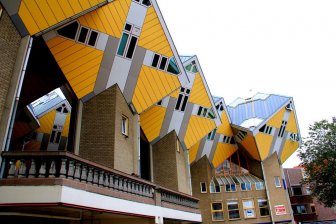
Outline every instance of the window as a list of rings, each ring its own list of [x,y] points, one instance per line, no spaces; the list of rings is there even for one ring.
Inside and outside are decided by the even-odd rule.
[[[244,141],[243,140],[247,134],[247,133],[243,131],[239,131],[237,135],[237,137],[240,141]]]
[[[260,132],[271,135],[272,133],[273,128],[265,124],[265,125],[262,126],[259,130]]]
[[[63,128],[63,126],[58,125],[54,125],[53,128],[53,130],[52,130],[49,142],[51,143],[58,144],[60,142],[62,130]]]
[[[140,4],[148,7],[152,5],[151,4],[150,0],[133,0],[136,2],[140,3]]]
[[[220,111],[223,111],[224,109],[223,102],[220,102],[217,106],[216,104],[216,109]]]
[[[302,192],[301,186],[297,186],[299,187],[292,187],[292,191],[294,196],[299,196],[303,195]]]
[[[251,184],[247,182],[243,183],[241,183],[241,190],[244,191],[250,191],[251,189]]]
[[[76,21],[75,21],[57,30],[57,33],[61,36],[74,40],[83,44],[85,44],[94,47],[98,38],[98,32],[95,31],[87,27],[82,26]]]
[[[176,75],[180,73],[180,72],[177,65],[174,57],[171,57],[168,62],[168,58],[164,56],[162,56],[158,54],[154,54],[152,61],[152,62],[151,66],[155,68],[159,68],[161,70],[169,72]]]
[[[220,193],[221,191],[221,190],[220,186],[216,180],[212,180],[210,183],[210,193]]]
[[[258,203],[260,214],[260,216],[268,216],[269,214],[268,201],[265,199],[258,199]]]
[[[274,178],[275,182],[275,186],[278,188],[279,187],[281,187],[281,184],[279,176],[275,176]]]
[[[224,214],[223,207],[222,203],[216,202],[217,203],[213,203],[211,204],[212,220],[215,221],[223,221],[224,219]]]
[[[247,218],[255,218],[256,216],[255,211],[254,204],[253,200],[249,199],[251,200],[244,200],[242,201],[243,203],[244,217]]]
[[[127,59],[132,59],[136,46],[140,32],[140,28],[134,26],[128,23],[125,24],[124,30],[122,34],[117,52],[118,55],[124,57],[129,58]]]
[[[236,184],[226,184],[225,187],[226,192],[236,192]]]
[[[3,10],[1,4],[0,6],[0,17],[1,19],[2,12]]]
[[[262,182],[257,182],[255,183],[256,189],[257,190],[261,190],[265,189],[264,183]]]
[[[213,141],[215,137],[216,131],[218,129],[215,129],[209,133],[207,137],[207,140]]]
[[[306,214],[307,212],[305,205],[292,205],[293,213],[296,214]]]
[[[185,67],[186,70],[193,73],[197,73],[198,71],[198,69],[195,61],[192,61],[191,63],[186,66]]]
[[[55,110],[58,112],[66,114],[68,113],[68,109],[67,109],[65,104],[61,104],[63,105],[59,107]]]
[[[286,108],[286,110],[292,111],[293,110],[293,106],[291,101],[289,104],[287,104],[285,108]]]
[[[229,218],[230,220],[235,219],[239,219],[240,217],[239,211],[238,202],[235,201],[231,201],[227,203],[228,211]]]
[[[282,121],[282,123],[278,134],[279,135],[277,136],[282,138],[284,134],[286,128],[287,122],[288,121]]]
[[[121,131],[123,135],[128,136],[128,118],[126,116],[122,115],[121,126]]]
[[[206,193],[207,192],[206,183],[205,182],[201,182],[200,185],[201,189],[201,193]]]
[[[185,111],[186,105],[187,104],[190,93],[190,89],[187,89],[183,87],[182,86],[180,92],[175,108],[176,110]]]

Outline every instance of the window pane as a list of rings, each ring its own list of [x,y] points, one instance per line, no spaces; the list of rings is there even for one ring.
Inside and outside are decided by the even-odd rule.
[[[202,182],[201,185],[201,192],[206,192],[206,183]]]
[[[198,110],[197,115],[201,115],[201,114],[203,107],[200,106]]]
[[[131,39],[128,49],[126,56],[127,58],[132,59],[133,55],[136,45],[138,38],[134,36],[132,36]]]
[[[226,184],[226,191],[231,191],[230,185],[228,184]]]
[[[236,191],[236,185],[235,184],[231,184],[231,189],[232,191]]]
[[[129,23],[126,23],[125,28],[125,30],[130,31],[131,31],[132,25],[128,24]]]
[[[243,207],[246,208],[253,208],[254,206],[253,205],[253,201],[251,200],[245,200],[247,201],[243,201]]]
[[[143,5],[147,6],[151,6],[151,4],[150,0],[143,0],[142,3]]]
[[[166,64],[168,59],[166,57],[162,57],[161,62],[159,68],[162,70],[164,70],[166,66]]]
[[[52,131],[50,139],[50,142],[54,142],[54,140],[56,133],[55,131]]]
[[[59,143],[61,138],[61,132],[57,132],[57,134],[56,138],[55,143]]]
[[[233,211],[229,211],[229,219],[239,219],[240,218],[239,211],[240,210],[235,210]]]
[[[255,213],[254,209],[246,209],[248,210],[244,210],[244,216],[247,218],[251,218],[255,217]]]
[[[263,199],[259,199],[258,202],[259,207],[266,207],[268,203],[267,204],[267,200]]]
[[[212,215],[212,219],[217,221],[220,220],[224,220],[224,216],[223,212],[213,212]]]
[[[175,107],[176,110],[179,110],[183,95],[181,94],[180,93]]]
[[[158,54],[155,54],[153,58],[152,65],[152,66],[156,68],[158,64],[160,57]]]
[[[260,215],[263,216],[268,216],[269,215],[269,211],[268,208],[260,208]]]
[[[277,175],[275,178],[275,186],[277,187],[281,187],[280,179]]]
[[[212,203],[212,210],[222,210],[222,203]]]
[[[191,66],[193,65],[190,64],[188,65],[184,68],[188,71],[192,70],[191,69]]]
[[[72,39],[75,39],[77,32],[77,30],[79,26],[78,22],[76,22],[78,21],[74,22],[58,30],[57,31],[58,34],[65,37]]]
[[[198,70],[196,66],[197,65],[194,65],[192,71],[193,73],[197,73],[198,71]]]
[[[231,210],[238,209],[238,202],[228,202],[228,210]]]
[[[177,65],[176,66],[176,62],[174,58],[170,58],[168,66],[167,71],[174,74],[179,74],[180,72]]]
[[[181,110],[181,111],[185,111],[185,108],[188,101],[188,96],[185,96],[184,99],[183,104]]]
[[[98,35],[98,33],[94,31],[92,31],[89,38],[88,45],[93,46],[95,46]]]
[[[81,27],[80,33],[78,39],[79,42],[84,43],[85,43],[86,38],[89,30],[87,28],[83,27]]]
[[[129,35],[125,33],[124,32],[120,41],[120,43],[117,54],[121,56],[125,55],[124,54],[125,49],[128,39]]]

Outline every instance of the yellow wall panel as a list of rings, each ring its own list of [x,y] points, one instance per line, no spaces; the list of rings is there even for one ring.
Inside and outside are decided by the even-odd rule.
[[[244,139],[242,143],[241,143],[248,152],[252,157],[253,158],[259,161],[260,161],[260,157],[259,154],[254,137],[252,135],[248,134]]]
[[[220,165],[226,160],[233,154],[237,151],[237,149],[235,145],[220,143],[218,143],[217,146],[212,163],[216,169],[219,165]]]
[[[185,138],[184,139],[185,144],[188,149],[199,141],[215,128],[216,128],[215,122],[212,120],[205,118],[197,116],[192,115],[189,121],[187,129]]]
[[[146,66],[143,65],[141,69],[140,73],[135,89],[132,100],[137,102],[133,103],[138,113],[140,113],[145,110],[158,101],[166,96],[179,87],[179,81],[177,76]]]
[[[154,9],[154,7],[149,7],[146,16],[142,30],[139,40],[138,45],[145,48],[158,53],[166,56],[171,57],[173,56],[173,53],[169,43],[159,19]]]
[[[212,106],[211,103],[210,99],[207,92],[202,79],[199,73],[195,75],[195,80],[193,86],[191,90],[190,97],[190,102],[196,104],[209,108]]]
[[[42,133],[46,133],[50,134],[53,128],[54,121],[56,114],[56,110],[53,110],[39,118],[40,126],[36,131]]]
[[[285,107],[284,107],[267,122],[267,125],[277,128],[280,128],[282,121],[285,111]]]
[[[180,91],[180,89],[177,89],[177,90],[173,92],[170,96],[176,98],[177,99],[179,95]]]
[[[103,2],[106,2],[106,0],[68,0],[69,1],[63,0],[59,1],[55,0],[23,0],[20,5],[18,13],[30,34],[33,35],[59,23],[86,10],[87,10],[96,5]],[[116,2],[116,0],[112,2]]]
[[[222,134],[228,136],[232,136],[233,134],[229,121],[227,114],[226,114],[224,110],[221,117],[222,124],[218,127],[217,132],[218,134]]]
[[[262,161],[263,160],[266,158],[267,158],[269,151],[270,151],[273,138],[273,136],[266,134],[262,133],[258,133],[255,138],[256,138],[256,140],[260,155]]]
[[[295,118],[294,111],[291,111],[290,114],[286,128],[286,131],[294,133],[298,133],[298,130],[297,123]]]
[[[189,155],[189,164],[190,164],[195,161],[199,148],[200,142],[199,140],[198,143],[197,143],[191,147],[188,151]]]
[[[299,144],[300,143],[296,142],[290,140],[286,140],[284,147],[284,148],[281,155],[279,155],[280,159],[281,159],[281,163],[284,163],[296,150],[299,146]]]
[[[51,51],[54,57],[68,81],[78,98],[81,98],[86,95],[93,91],[95,83],[99,70],[103,55],[102,51],[84,45],[61,37],[55,37],[55,38],[47,42],[47,44]]]
[[[63,130],[61,135],[65,137],[68,137],[70,123],[71,113],[68,113],[66,117],[65,124],[64,122]]]
[[[146,111],[140,115],[140,123],[141,127],[150,143],[152,141],[156,138],[159,137],[161,129],[163,123],[166,110],[166,108],[159,106],[155,106],[150,109],[151,110]]]

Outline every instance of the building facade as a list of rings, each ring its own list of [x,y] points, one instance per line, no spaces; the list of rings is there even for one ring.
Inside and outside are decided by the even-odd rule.
[[[311,196],[309,187],[302,183],[304,176],[304,169],[299,167],[295,168],[287,168],[283,170],[285,175],[292,208],[294,214],[294,218],[297,223],[301,222],[302,223],[313,223],[318,222],[325,223],[329,222],[336,221],[336,212],[334,208],[327,208],[325,207],[313,197]]]
[[[13,223],[158,223],[194,223],[239,222],[244,223],[267,222],[290,223],[293,219],[281,165],[300,145],[299,131],[292,98],[275,95],[259,94],[250,99],[239,99],[227,107],[222,97],[212,97],[197,56],[179,56],[156,1],[152,0],[97,0],[63,1],[0,0],[0,76],[1,80],[0,101],[0,143],[1,149],[0,166],[0,220]]]

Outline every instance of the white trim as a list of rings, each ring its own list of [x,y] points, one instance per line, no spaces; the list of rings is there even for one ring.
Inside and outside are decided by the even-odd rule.
[[[63,203],[80,206],[91,208],[107,210],[113,212],[117,212],[126,213],[132,215],[139,215],[153,217],[160,217],[177,220],[183,220],[193,222],[202,222],[201,214],[199,214],[171,209],[158,206],[125,200],[112,197],[89,192],[64,186],[0,186],[0,204],[29,203]]]

